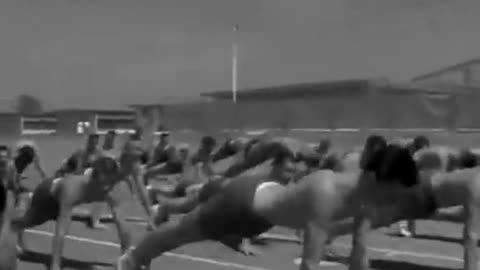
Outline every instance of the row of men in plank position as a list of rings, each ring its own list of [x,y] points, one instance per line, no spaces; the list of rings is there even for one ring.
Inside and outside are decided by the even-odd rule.
[[[203,139],[196,160],[202,151],[209,152],[204,156],[213,157],[200,162],[183,163],[182,177],[178,183],[171,183],[176,197],[168,198],[164,189],[146,189],[145,185],[152,171],[172,173],[170,159],[157,166],[148,160],[140,138],[135,136],[126,142],[118,156],[103,150],[90,161],[89,169],[82,174],[62,173],[51,179],[47,178],[35,188],[29,207],[22,216],[16,218],[10,199],[17,191],[20,151],[14,158],[7,147],[0,149],[2,185],[2,233],[0,246],[2,250],[0,265],[15,264],[14,256],[17,250],[7,239],[15,240],[15,235],[26,228],[39,225],[49,220],[57,221],[52,253],[51,269],[59,270],[64,238],[75,207],[81,204],[104,201],[109,205],[117,227],[123,254],[117,261],[117,269],[140,269],[148,265],[152,259],[167,251],[188,243],[209,239],[218,241],[248,254],[248,241],[276,225],[304,230],[302,269],[316,269],[323,256],[326,245],[339,235],[354,233],[351,268],[365,269],[368,263],[365,253],[365,234],[368,229],[389,225],[400,220],[421,218],[463,220],[465,224],[465,269],[473,269],[477,266],[475,228],[478,224],[480,185],[479,171],[471,168],[476,166],[478,158],[474,151],[453,149],[446,147],[429,147],[428,140],[420,137],[407,146],[396,143],[387,143],[382,136],[370,136],[362,148],[339,157],[322,151],[328,143],[315,147],[291,138],[263,138],[252,140],[228,140],[212,155],[214,140],[208,136]],[[130,234],[125,225],[125,216],[120,206],[119,190],[125,183],[138,195],[148,215],[152,232],[148,232],[143,239],[132,248]],[[215,169],[214,163],[228,157],[233,160],[220,177],[208,177]],[[442,212],[442,207],[463,206],[457,213]],[[182,219],[167,220],[169,213],[187,213]],[[198,183],[199,170],[194,168],[202,168],[209,181]],[[33,154],[30,163],[38,164],[38,155]],[[161,203],[151,208],[152,196]],[[189,175],[198,182],[184,180]]]

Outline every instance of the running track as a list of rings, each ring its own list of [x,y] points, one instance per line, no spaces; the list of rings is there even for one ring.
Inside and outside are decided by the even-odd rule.
[[[460,245],[461,227],[457,225],[445,223],[423,221],[418,224],[419,239],[406,239],[397,237],[391,234],[396,231],[394,227],[374,232],[370,238],[370,251],[372,269],[399,270],[413,269],[417,270],[450,269],[459,269],[462,264],[462,254]],[[246,257],[236,253],[216,243],[206,242],[189,245],[173,251],[154,261],[151,269],[181,270],[185,269],[204,270],[276,270],[297,269],[293,261],[300,253],[300,246],[294,243],[278,241],[271,241],[267,246],[258,246],[263,255],[255,257]],[[113,269],[111,263],[120,254],[114,224],[106,223],[110,229],[104,230],[88,230],[83,222],[72,222],[71,229],[65,247],[63,263],[64,269]],[[49,260],[52,233],[54,229],[54,223],[50,223],[29,230],[26,239],[29,252],[24,255],[18,269],[27,270],[44,269]],[[337,240],[335,244],[338,248],[338,252],[341,256],[334,265],[325,266],[321,269],[347,269],[347,256],[349,249],[349,237],[344,237]],[[130,227],[134,232],[136,240],[140,237],[145,229],[144,224],[131,222]],[[291,231],[276,227],[271,233],[285,235],[290,235]],[[142,213],[138,206],[131,206],[128,212]]]

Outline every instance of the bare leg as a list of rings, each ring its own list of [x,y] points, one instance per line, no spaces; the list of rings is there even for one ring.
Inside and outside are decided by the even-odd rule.
[[[56,215],[55,216],[51,208],[50,211],[46,211],[37,204],[31,203],[27,209],[23,216],[12,219],[12,227],[14,231],[18,232],[18,248],[20,253],[24,252],[25,247],[24,230],[28,228],[40,225],[50,220],[55,219]]]
[[[55,270],[60,270],[61,265],[61,261],[64,245],[64,240],[65,236],[68,232],[71,220],[71,210],[67,208],[62,210],[57,220],[55,234],[52,245],[52,251],[50,269]]]
[[[202,234],[197,225],[198,212],[179,220],[170,221],[161,225],[158,229],[145,235],[139,243],[136,248],[133,249],[124,256],[121,257],[118,263],[121,267],[121,269],[137,269],[141,266],[147,266],[150,264],[151,260],[165,252],[179,247],[186,244],[206,240],[206,237]]]
[[[367,251],[367,235],[371,228],[371,220],[367,211],[362,212],[364,213],[359,213],[357,217],[355,217],[354,224],[354,229],[352,241],[352,249],[351,253],[349,269],[354,270],[365,270],[369,268],[369,263]]]
[[[155,210],[154,216],[155,223],[160,222],[160,223],[155,225],[159,225],[161,222],[167,221],[171,214],[186,213],[191,211],[198,205],[198,201],[196,195],[192,195],[187,197],[170,199],[165,201],[157,206]]]
[[[103,203],[92,203],[90,206],[91,210],[90,225],[91,228],[96,229],[106,229],[109,228],[105,225],[101,223],[100,219],[102,212],[103,208]]]
[[[469,200],[465,205],[465,223],[463,232],[464,260],[465,263],[464,268],[466,270],[478,270],[478,254],[477,249],[478,235],[477,231],[479,223],[479,211],[480,209]]]

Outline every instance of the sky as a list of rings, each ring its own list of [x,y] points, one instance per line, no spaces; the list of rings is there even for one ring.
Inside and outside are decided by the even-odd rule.
[[[86,107],[90,108],[115,106],[124,104],[161,102],[162,98],[172,96],[195,96],[207,91],[231,89],[231,60],[232,26],[238,24],[240,29],[236,36],[239,48],[238,85],[240,89],[303,82],[385,76],[396,81],[405,81],[417,75],[480,56],[480,37],[478,32],[480,4],[477,0],[189,0],[2,0],[0,4],[0,98],[11,97],[24,93],[32,94],[40,98],[47,108]]]

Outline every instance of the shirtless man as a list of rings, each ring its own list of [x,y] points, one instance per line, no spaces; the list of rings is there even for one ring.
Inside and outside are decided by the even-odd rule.
[[[28,205],[32,194],[31,189],[26,187],[22,183],[23,178],[24,180],[23,174],[27,168],[31,165],[33,165],[35,170],[37,171],[42,181],[46,179],[46,174],[45,170],[42,165],[38,149],[33,141],[22,140],[17,143],[13,158],[13,163],[15,167],[16,171],[15,176],[16,185],[17,189],[15,191],[15,204],[18,208],[20,202],[20,198],[23,193],[27,193],[27,200],[26,205]]]
[[[89,168],[93,160],[98,156],[102,156],[102,150],[98,147],[99,139],[99,134],[91,134],[88,135],[85,147],[77,150],[69,157],[65,160],[60,168],[55,175],[57,177],[61,177],[68,173],[72,174],[82,174],[85,169]]]
[[[127,249],[131,243],[130,234],[127,230],[126,224],[124,220],[125,216],[120,207],[120,199],[119,194],[121,186],[118,182],[123,179],[118,163],[114,158],[107,156],[100,156],[91,162],[91,171],[82,175],[72,174],[68,174],[60,178],[48,179],[42,182],[35,188],[30,206],[22,217],[15,218],[12,222],[13,226],[21,235],[24,229],[40,225],[51,220],[56,220],[56,227],[55,234],[52,245],[52,255],[50,267],[51,270],[59,270],[65,235],[68,233],[72,212],[75,207],[83,204],[95,202],[102,202],[106,201],[110,207],[118,232],[122,249],[123,250]],[[20,243],[22,250],[24,246],[23,237],[20,237]]]
[[[285,137],[276,137],[272,138],[261,138],[253,139],[245,145],[244,154],[244,158],[239,160],[229,168],[226,171],[223,176],[226,178],[234,177],[249,169],[253,168],[258,165],[259,165],[273,157],[278,151],[283,151],[283,149],[287,149],[296,156],[296,158],[302,159],[305,157],[317,156],[314,149],[306,143],[293,138]]]
[[[212,154],[212,162],[216,162],[235,155],[242,151],[250,140],[248,138],[242,137],[238,137],[240,138],[227,138],[223,144]]]
[[[463,233],[464,270],[477,270],[479,264],[477,252],[478,235],[476,232],[480,224],[480,167],[475,168],[457,169],[447,172],[443,170],[431,169],[420,172],[420,185],[413,186],[407,193],[398,198],[397,204],[384,207],[378,207],[372,216],[371,225],[372,228],[378,228],[388,226],[400,220],[406,220],[423,219],[445,221],[459,222],[464,224]],[[342,235],[350,233],[355,223],[349,218],[340,222],[337,222],[330,233],[334,235]],[[453,212],[451,207],[455,207]]]
[[[7,146],[3,145],[0,148],[0,251],[0,269],[11,270],[15,270],[17,266],[16,234],[11,229],[11,219],[14,214],[14,196],[15,182],[13,171],[12,159],[10,150]]]
[[[216,145],[216,140],[209,136],[204,136],[201,140],[200,146],[196,152],[186,157],[182,154],[182,172],[179,176],[177,183],[165,183],[165,184],[162,190],[157,190],[158,192],[151,186],[147,187],[150,193],[154,198],[154,202],[158,193],[168,197],[184,197],[187,193],[187,189],[193,185],[204,183],[208,181],[214,174],[212,167],[212,153]],[[170,186],[169,190],[166,186]]]
[[[150,264],[151,260],[165,252],[190,243],[206,240],[214,240],[221,241],[228,237],[250,238],[266,231],[276,225],[305,230],[304,248],[300,270],[318,269],[318,263],[323,256],[324,246],[330,229],[334,221],[350,215],[356,215],[356,234],[352,256],[352,265],[359,269],[365,269],[364,255],[365,251],[365,233],[369,219],[370,210],[376,206],[394,204],[407,188],[417,183],[417,172],[413,158],[406,150],[400,147],[386,144],[378,148],[372,148],[368,140],[361,164],[365,171],[357,173],[337,173],[330,171],[318,171],[306,176],[296,184],[287,185],[296,174],[293,156],[288,152],[282,151],[275,154],[270,173],[263,177],[240,177],[232,180],[219,191],[186,215],[183,219],[165,223],[152,233],[148,233],[136,247],[119,258],[116,270],[134,270]]]
[[[89,226],[92,228],[99,229],[104,229],[108,228],[106,225],[102,224],[100,220],[102,211],[103,209],[103,203],[93,203],[91,209],[91,213],[90,222]],[[107,153],[111,153],[112,155],[116,156],[114,152],[115,150],[115,144],[116,132],[113,130],[109,130],[106,134],[104,138],[103,147],[102,145],[102,150]]]
[[[273,138],[258,140],[251,144],[244,151],[244,157],[239,158],[225,173],[223,176],[207,183],[198,185],[192,192],[186,192],[179,198],[164,200],[154,208],[155,216],[155,220],[157,224],[167,220],[171,214],[178,213],[186,213],[194,209],[197,204],[202,201],[212,193],[216,192],[229,182],[231,178],[241,175],[244,173],[252,174],[257,177],[261,177],[268,174],[270,167],[266,163],[279,153],[287,152],[296,157],[296,162],[298,157],[309,157],[314,155],[314,150],[305,143],[294,139],[293,138]],[[300,171],[296,178],[298,178],[302,175],[308,173],[308,171]],[[261,166],[263,163],[265,166]]]
[[[163,133],[160,135],[160,139],[154,149],[152,158],[147,165],[144,177],[145,184],[148,185],[150,179],[157,176],[166,175],[180,174],[183,168],[182,163],[177,152],[177,148],[169,142],[169,133]]]

